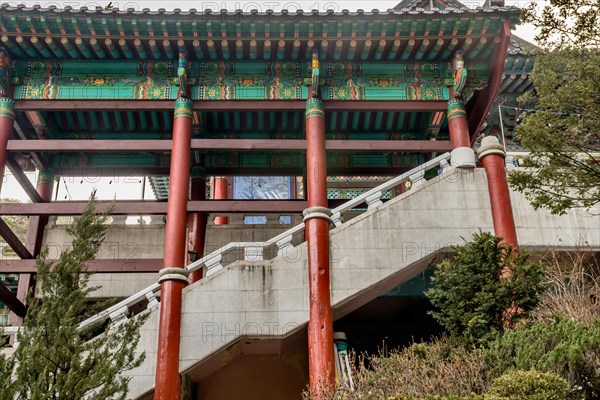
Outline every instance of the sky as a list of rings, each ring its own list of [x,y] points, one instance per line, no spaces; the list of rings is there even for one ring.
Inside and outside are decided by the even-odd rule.
[[[391,1],[373,0],[368,2],[356,0],[333,1],[329,0],[307,1],[299,0],[287,1],[270,0],[258,1],[176,1],[154,0],[134,1],[127,0],[123,1],[112,1],[112,6],[123,10],[129,8],[140,10],[147,8],[154,10],[160,8],[170,9],[177,8],[184,10],[192,8],[199,10],[211,9],[216,10],[226,9],[231,10],[241,9],[245,11],[256,9],[263,11],[270,9],[277,11],[286,9],[292,12],[298,9],[306,11],[316,9],[323,11],[330,9],[337,11],[345,9],[352,11],[359,9],[369,10],[376,9],[383,11],[393,7],[400,1]],[[83,200],[88,198],[91,191],[96,187],[98,199],[110,200],[114,198],[121,200],[132,199],[141,199],[144,192],[144,199],[152,199],[153,195],[148,181],[140,177],[108,177],[104,178],[86,177],[77,178],[69,177],[63,177],[55,187],[54,200]],[[28,6],[39,4],[44,8],[54,5],[61,8],[67,5],[77,9],[85,5],[89,8],[108,5],[109,0],[95,1],[21,1],[15,2],[7,2],[12,5],[21,4]],[[27,196],[7,168],[0,194],[0,198],[14,198],[25,202],[29,201]],[[513,33],[528,41],[535,43],[534,37],[536,33],[532,25],[524,24],[517,27]],[[522,1],[504,0],[507,6],[525,7],[530,1]],[[469,7],[476,7],[483,4],[483,0],[463,0],[462,3]],[[28,173],[27,176],[34,185],[37,178],[35,173]]]

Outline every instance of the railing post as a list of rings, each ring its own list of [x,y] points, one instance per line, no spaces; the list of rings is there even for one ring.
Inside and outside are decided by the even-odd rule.
[[[411,188],[415,188],[424,184],[427,181],[424,179],[424,175],[425,171],[424,170],[420,170],[414,174],[409,177],[409,179],[411,182]]]
[[[381,201],[382,194],[381,190],[367,197],[366,201],[368,206],[368,210],[371,210],[383,204],[382,199]]]
[[[440,161],[439,166],[441,170],[441,173],[444,173],[448,171],[451,167],[447,160],[445,159],[444,159]]]
[[[147,309],[151,308],[159,303],[157,297],[156,299],[156,295],[153,291],[149,291],[151,292],[146,293],[145,297],[147,298],[148,302]]]
[[[343,220],[342,216],[340,212],[336,212],[331,215],[331,219],[335,226],[336,227],[340,226],[343,224]]]
[[[129,312],[129,308],[127,306],[123,306],[113,312],[109,314],[109,318],[113,323],[117,324],[123,322],[128,319],[127,318],[127,313]]]
[[[293,234],[292,236],[291,234],[276,242],[278,249],[277,255],[279,256],[283,256],[287,254],[290,250],[294,248],[293,244],[292,246]]]
[[[223,267],[221,263],[222,259],[222,256],[223,255],[219,254],[209,259],[205,262],[206,273],[204,274],[207,276],[212,274],[222,269]]]

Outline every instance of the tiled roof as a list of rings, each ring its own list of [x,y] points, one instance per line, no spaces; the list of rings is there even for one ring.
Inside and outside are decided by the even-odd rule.
[[[436,10],[448,10],[452,9],[457,10],[465,10],[469,8],[460,2],[456,0],[403,0],[394,7],[394,10],[398,11],[417,10],[424,10],[429,11]]]

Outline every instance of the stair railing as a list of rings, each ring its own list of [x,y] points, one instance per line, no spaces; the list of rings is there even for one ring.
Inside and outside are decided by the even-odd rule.
[[[223,269],[224,256],[235,255],[226,265],[239,261],[260,261],[265,259],[265,252],[271,250],[269,259],[282,255],[294,248],[293,240],[304,232],[305,224],[301,223],[265,242],[233,242],[216,250],[185,267],[190,273],[204,268],[203,276],[207,277]],[[344,214],[356,209],[363,204],[367,204],[366,212],[372,210],[383,204],[382,195],[386,192],[410,181],[412,189],[421,185],[425,182],[425,172],[434,168],[438,168],[443,172],[449,168],[450,153],[445,153],[410,170],[348,201],[332,210],[332,222],[337,227],[344,223]],[[109,320],[114,322],[128,317],[132,308],[147,303],[146,309],[152,307],[159,303],[160,294],[160,283],[155,283],[101,312],[80,323],[79,330],[83,331],[99,325]],[[18,328],[6,327],[5,334],[14,334]],[[243,258],[238,254],[243,253]]]

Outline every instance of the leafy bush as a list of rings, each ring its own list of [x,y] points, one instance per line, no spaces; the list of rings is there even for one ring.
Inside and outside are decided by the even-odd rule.
[[[455,246],[456,256],[441,263],[434,272],[433,287],[425,293],[432,303],[440,311],[434,311],[430,314],[454,336],[458,337],[463,344],[470,345],[481,344],[494,336],[496,332],[502,332],[505,328],[514,326],[517,321],[526,318],[537,304],[546,287],[543,281],[545,267],[540,263],[529,263],[527,254],[514,252],[510,246],[501,243],[501,238],[485,232],[474,235],[474,239],[462,246]]]
[[[403,400],[416,399],[439,400],[465,400],[470,399],[477,400],[477,397],[468,397],[474,394],[483,393],[487,387],[489,376],[484,370],[484,363],[482,354],[477,351],[466,351],[453,345],[450,340],[445,338],[435,340],[430,343],[414,344],[387,357],[373,357],[369,359],[370,367],[364,361],[359,367],[354,369],[353,376],[356,387],[354,393],[341,388],[325,398],[337,400],[364,399],[386,399]]]
[[[557,317],[552,320],[535,322],[516,330],[507,331],[489,344],[488,348],[484,352],[484,358],[491,371],[492,376],[499,376],[511,369],[528,370],[533,370],[556,373],[566,379],[573,386],[574,390],[588,398],[598,398],[600,394],[600,319],[590,326],[575,322],[565,317]]]
[[[485,396],[473,394],[468,396],[456,396],[452,395],[448,396],[440,396],[434,395],[436,396],[429,395],[424,398],[417,398],[409,396],[402,395],[398,397],[392,397],[386,400],[485,400]]]
[[[540,303],[533,313],[532,318],[541,320],[560,315],[589,326],[599,319],[600,315],[600,259],[592,252],[572,252],[570,253],[551,253],[548,262],[549,266],[546,277],[549,288],[542,297]]]
[[[516,370],[510,371],[494,380],[488,393],[485,397],[486,400],[565,400],[569,392],[569,385],[567,381],[558,375],[550,373],[544,373],[536,371],[523,371]]]

